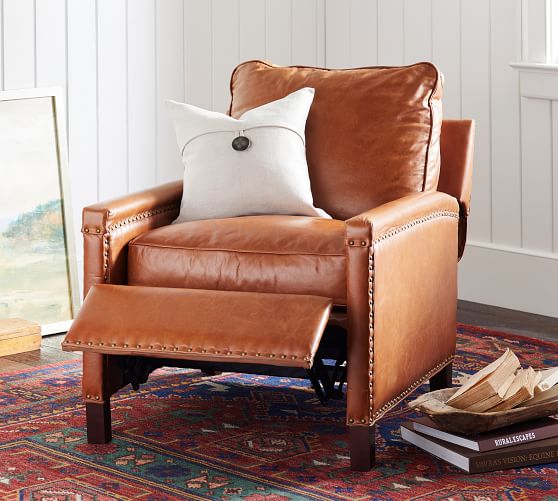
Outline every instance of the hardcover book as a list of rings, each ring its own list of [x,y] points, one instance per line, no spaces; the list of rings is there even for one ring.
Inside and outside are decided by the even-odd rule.
[[[528,466],[558,462],[558,437],[550,438],[534,442],[530,442],[486,452],[479,452],[431,437],[415,431],[412,422],[406,422],[400,427],[402,439],[455,466],[468,473],[481,473]]]
[[[461,435],[441,430],[434,422],[427,417],[423,417],[412,421],[414,431],[475,451],[482,452],[505,448],[523,443],[527,443],[554,437],[558,437],[558,419],[554,418],[546,418],[535,421],[513,425],[490,432],[474,435]]]

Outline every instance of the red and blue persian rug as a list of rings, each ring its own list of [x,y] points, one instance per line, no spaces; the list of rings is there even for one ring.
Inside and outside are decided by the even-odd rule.
[[[399,423],[413,416],[404,402],[377,426],[377,467],[369,473],[350,472],[343,400],[321,405],[306,381],[234,373],[205,378],[197,370],[159,369],[139,391],[123,390],[113,397],[113,443],[105,445],[87,445],[85,433],[84,409],[80,396],[81,363],[74,361],[0,375],[0,500],[37,500],[50,501],[214,499],[269,501],[300,499],[341,500],[377,499],[479,500],[558,500],[558,464],[477,475],[466,474],[400,440]],[[460,325],[454,377],[473,372],[490,361],[507,346],[513,349],[524,363],[536,367],[558,364],[558,345]]]

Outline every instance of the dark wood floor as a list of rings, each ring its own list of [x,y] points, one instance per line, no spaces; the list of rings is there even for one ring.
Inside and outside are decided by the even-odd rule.
[[[458,308],[458,322],[494,329],[541,339],[554,341],[558,342],[558,318],[547,317],[464,301],[460,301]],[[80,352],[68,353],[61,350],[60,344],[64,336],[60,334],[43,338],[41,350],[15,355],[0,358],[0,372],[22,369],[44,365],[70,359],[76,359],[81,357]]]
[[[457,318],[458,322],[493,329],[540,339],[558,342],[558,318],[544,316],[470,302],[464,301],[459,301]]]

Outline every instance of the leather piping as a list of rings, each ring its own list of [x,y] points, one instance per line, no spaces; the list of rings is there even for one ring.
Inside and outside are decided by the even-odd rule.
[[[405,390],[374,413],[374,364],[375,360],[374,339],[374,287],[375,283],[374,262],[374,245],[382,241],[392,237],[419,224],[443,217],[447,217],[454,218],[459,220],[459,214],[453,211],[439,210],[427,215],[413,220],[403,225],[394,228],[382,234],[373,240],[369,250],[369,274],[368,278],[369,284],[368,292],[369,298],[369,394],[369,413],[368,424],[371,426],[390,409],[442,368],[454,359],[454,355],[452,355],[436,366],[425,375],[413,383]],[[363,424],[367,421],[360,420]]]
[[[254,59],[240,63],[234,68],[229,81],[229,86],[231,97],[231,99],[227,113],[230,117],[232,109],[232,105],[234,98],[233,87],[233,83],[237,70],[241,67],[248,64],[257,63],[268,67],[269,68],[279,68],[283,67],[287,68],[320,70],[325,72],[340,71],[350,71],[356,70],[377,69],[404,68],[420,65],[427,65],[431,67],[436,71],[437,75],[435,86],[437,88],[439,77],[439,70],[434,64],[426,61],[410,64],[411,65],[393,66],[386,65],[380,66],[364,66],[353,68],[327,68],[302,65],[281,66],[258,59]]]
[[[438,89],[440,81],[440,73],[436,71],[436,80],[434,85],[431,91],[428,99],[428,103],[430,119],[430,125],[429,134],[426,152],[425,157],[425,162],[423,178],[423,184],[422,191],[426,191],[425,190],[428,174],[428,170],[430,150],[432,139],[433,127],[434,129],[433,116],[432,99],[434,94]]]
[[[327,253],[296,252],[281,252],[259,251],[234,249],[220,248],[191,247],[187,247],[157,244],[137,242],[132,241],[129,245],[139,247],[145,247],[164,248],[180,250],[199,251],[205,251],[228,252],[233,253],[260,254],[288,256],[292,255],[297,256],[297,255],[318,256],[329,256],[344,257],[344,253],[333,254]]]

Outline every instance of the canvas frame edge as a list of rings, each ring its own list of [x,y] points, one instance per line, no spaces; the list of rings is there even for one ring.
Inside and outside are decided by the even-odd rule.
[[[71,320],[41,325],[41,332],[43,336],[53,334],[62,333],[68,330],[80,307],[81,303],[79,292],[79,279],[73,220],[71,192],[70,187],[68,153],[63,94],[63,88],[56,86],[8,90],[0,91],[0,101],[6,101],[22,99],[43,98],[51,98],[55,131],[58,161],[59,179],[62,201],[64,224],[64,232],[68,273],[68,280],[71,308]]]

